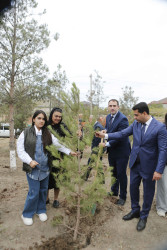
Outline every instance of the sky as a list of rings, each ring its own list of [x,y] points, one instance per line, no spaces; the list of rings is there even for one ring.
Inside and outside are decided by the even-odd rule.
[[[86,100],[86,95],[90,87],[90,74],[92,74],[94,79],[96,69],[102,78],[104,89],[103,87],[104,96],[106,96],[106,101],[100,104],[101,107],[106,107],[109,99],[114,98],[119,99],[122,95],[124,86],[131,86],[134,91],[134,96],[139,97],[139,101],[144,101],[148,103],[154,100],[158,100],[167,97],[166,89],[167,81],[167,1],[163,0],[46,0],[38,0],[38,10],[46,9],[46,14],[41,17],[41,21],[48,24],[52,39],[55,33],[59,33],[59,39],[56,41],[53,38],[49,47],[42,54],[44,61],[48,66],[50,71],[51,77],[56,68],[59,63],[65,71],[70,82],[75,82],[80,91],[81,101]]]

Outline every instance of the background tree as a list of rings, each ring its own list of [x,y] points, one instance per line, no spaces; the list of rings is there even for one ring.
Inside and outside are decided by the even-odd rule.
[[[61,103],[62,105],[61,95],[61,91],[65,88],[67,87],[67,83],[69,83],[68,79],[67,78],[66,73],[63,69],[62,71],[62,67],[60,64],[57,66],[57,70],[53,73],[53,78],[48,80],[47,83],[46,92],[47,100],[49,101],[50,105],[50,112],[52,108],[56,106],[60,107]]]
[[[20,130],[20,132],[24,130],[24,129],[27,125],[27,121],[29,117],[30,118],[32,114],[32,110],[33,110],[35,105],[35,101],[32,98],[30,94],[30,96],[23,93],[22,92],[21,90],[15,90],[15,96],[17,96],[17,101],[14,106],[14,126],[15,130],[18,129]]]
[[[162,122],[164,122],[165,118],[165,114],[167,113],[166,107],[165,109],[162,104],[154,104],[152,103],[147,106],[149,106],[150,114],[156,118],[158,120]]]
[[[44,88],[45,87],[44,78],[46,82],[48,68],[43,63],[42,59],[37,56],[44,49],[48,47],[50,42],[49,37],[49,33],[46,24],[38,25],[37,21],[32,18],[31,14],[33,9],[37,7],[37,4],[35,0],[25,0],[27,1],[14,0],[12,9],[4,14],[1,20],[0,31],[1,40],[0,41],[0,103],[6,105],[8,108],[8,114],[10,126],[10,168],[16,168],[15,144],[14,135],[14,115],[16,106],[21,108],[21,102],[19,106],[20,96],[21,95],[23,101],[24,97],[28,105],[28,98],[35,99],[37,100],[43,98]]]
[[[100,104],[104,102],[105,101],[107,97],[105,96],[104,95],[103,88],[103,84],[106,82],[102,80],[102,76],[99,75],[98,71],[95,70],[94,73],[95,74],[92,78],[92,75],[90,76],[91,80],[90,78],[91,83],[89,83],[93,86],[91,86],[89,92],[88,90],[87,98],[91,104],[92,105],[96,106],[99,111],[99,108]]]
[[[132,107],[137,103],[138,99],[138,97],[134,97],[134,91],[133,91],[131,86],[129,87],[130,86],[125,86],[123,89],[122,87],[123,95],[119,100],[120,108],[121,112],[122,112],[128,117],[130,117],[130,115],[132,111]]]

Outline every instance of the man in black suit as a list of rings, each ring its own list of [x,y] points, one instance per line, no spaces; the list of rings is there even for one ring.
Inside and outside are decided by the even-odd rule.
[[[107,146],[108,156],[109,165],[113,167],[113,177],[115,177],[116,181],[111,187],[111,191],[114,196],[118,196],[119,193],[119,199],[117,202],[118,205],[124,205],[126,200],[127,190],[127,173],[126,175],[127,166],[131,149],[130,144],[129,138],[127,137],[119,141],[113,140],[108,140],[108,142],[104,145]],[[111,99],[108,103],[108,109],[110,113],[106,118],[106,132],[109,133],[120,131],[128,127],[129,125],[127,117],[122,113],[119,110],[119,102],[115,99]]]
[[[106,116],[104,115],[99,115],[97,118],[97,119],[93,127],[94,129],[94,131],[100,131],[104,130],[105,125],[106,121]],[[96,154],[98,153],[97,146],[98,148],[100,141],[101,143],[101,139],[97,137],[94,135],[92,142],[91,148],[92,152],[91,151],[91,156],[94,154],[98,155]],[[88,160],[88,167],[87,171],[85,175],[85,179],[86,181],[89,177],[89,175],[92,169],[91,164],[93,161],[93,157],[91,157]],[[100,157],[100,160],[102,160],[102,157]]]

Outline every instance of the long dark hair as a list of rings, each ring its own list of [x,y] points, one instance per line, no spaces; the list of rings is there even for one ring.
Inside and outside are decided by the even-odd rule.
[[[50,145],[52,144],[52,140],[51,135],[47,127],[47,117],[44,111],[42,110],[36,110],[34,114],[33,113],[32,122],[32,126],[34,126],[33,118],[34,120],[39,114],[43,114],[44,116],[45,123],[43,127],[42,128],[42,136],[43,148],[45,153],[47,152],[46,150],[46,146]]]
[[[166,126],[167,129],[167,112],[165,115],[165,122],[164,122]]]
[[[62,113],[62,109],[57,107],[54,107],[51,111],[49,117],[48,125],[52,125],[53,121],[52,120],[53,113],[57,111],[58,112]],[[62,120],[62,118],[59,123],[60,124]]]

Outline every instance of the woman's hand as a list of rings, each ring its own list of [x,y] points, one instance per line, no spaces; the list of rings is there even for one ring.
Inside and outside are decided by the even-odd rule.
[[[39,163],[34,160],[33,159],[30,163],[30,166],[33,168],[37,167],[35,166],[39,164]]]

